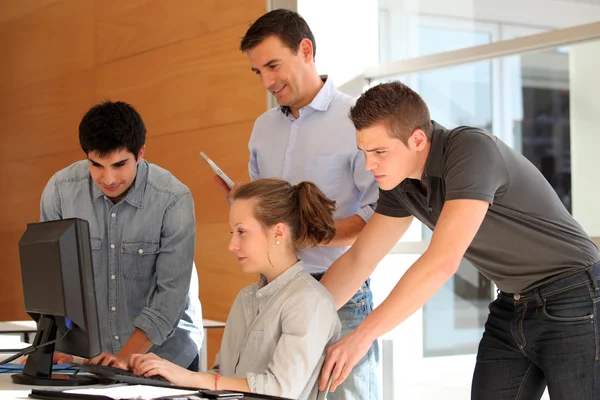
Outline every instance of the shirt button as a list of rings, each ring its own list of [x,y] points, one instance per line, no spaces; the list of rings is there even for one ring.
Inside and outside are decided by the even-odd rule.
[[[432,212],[433,210],[432,206],[431,208],[430,206],[428,209],[429,212]]]
[[[116,217],[116,213],[113,212],[111,215],[111,217],[114,217],[112,218]]]
[[[116,311],[116,307],[112,306],[111,309],[112,311]]]
[[[517,301],[520,300],[521,297],[520,294],[514,294],[513,298]]]
[[[111,275],[111,279],[114,280],[116,279],[116,277],[113,273],[113,275]]]
[[[143,249],[139,249],[138,252],[139,254],[143,254]]]
[[[111,244],[110,246],[112,250],[113,249],[115,248],[115,244]]]
[[[257,295],[258,298],[261,298],[262,296],[261,292],[260,294],[259,292]]]
[[[114,338],[115,340],[119,340],[119,336],[117,335],[115,335]]]

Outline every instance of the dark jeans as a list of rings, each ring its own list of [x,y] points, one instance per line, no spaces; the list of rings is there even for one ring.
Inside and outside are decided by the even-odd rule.
[[[511,294],[500,292],[497,299],[489,305],[490,311],[478,352],[472,387],[471,400],[539,400],[547,384],[551,400],[585,400],[600,399],[599,328],[597,323],[600,294],[598,279],[600,275],[600,264],[584,270],[561,277],[524,294]]]

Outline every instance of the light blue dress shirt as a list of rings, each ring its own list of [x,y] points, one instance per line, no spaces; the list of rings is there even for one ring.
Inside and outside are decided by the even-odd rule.
[[[249,143],[250,158],[249,165],[250,179],[255,180],[261,178],[280,178],[294,184],[304,181],[313,181],[331,199],[335,200],[337,208],[334,216],[336,220],[343,219],[356,214],[367,222],[373,214],[378,196],[378,186],[371,173],[365,170],[365,155],[357,148],[356,141],[355,128],[348,115],[350,108],[356,102],[353,98],[338,91],[331,80],[324,76],[324,85],[311,103],[299,111],[299,118],[295,119],[286,107],[278,107],[265,112],[256,120]],[[298,253],[308,273],[323,273],[335,260],[348,250],[347,246],[340,247],[323,246],[307,249],[300,249]]]

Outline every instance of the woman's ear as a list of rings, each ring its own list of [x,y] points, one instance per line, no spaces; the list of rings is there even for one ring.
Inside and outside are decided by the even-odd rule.
[[[289,232],[286,226],[282,223],[277,223],[273,228],[273,233],[275,241],[276,244],[280,244],[285,242],[288,238],[289,236]]]

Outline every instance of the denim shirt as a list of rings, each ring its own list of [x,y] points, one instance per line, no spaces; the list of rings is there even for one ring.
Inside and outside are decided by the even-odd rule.
[[[221,347],[212,370],[228,377],[246,378],[250,389],[254,393],[280,396],[297,399],[316,399],[318,390],[318,378],[324,359],[324,350],[340,338],[341,325],[332,296],[322,285],[305,271],[302,262],[298,262],[268,284],[264,276],[256,283],[243,289],[236,298],[228,316]]]
[[[336,90],[331,79],[323,75],[324,85],[311,103],[299,111],[299,118],[295,119],[286,107],[274,108],[264,113],[256,120],[249,143],[250,160],[249,165],[249,172],[251,180],[262,178],[280,178],[294,184],[304,181],[313,181],[331,199],[336,201],[336,210],[334,216],[336,220],[358,215],[366,222],[372,217],[378,197],[378,186],[370,171],[366,171],[364,153],[357,148],[355,128],[348,115],[350,108],[356,102],[353,98]],[[345,246],[319,246],[300,250],[298,254],[309,273],[322,273],[337,259],[349,249]]]
[[[89,222],[102,351],[117,353],[130,337],[135,328],[140,328],[154,344],[150,351],[181,366],[187,367],[198,354],[202,344],[201,309],[198,296],[190,287],[198,289],[196,283],[190,284],[191,278],[197,276],[193,267],[195,243],[195,224],[193,200],[189,189],[167,171],[143,160],[138,164],[136,179],[124,198],[115,205],[91,179],[88,160],[75,163],[55,174],[44,189],[41,201],[41,221],[78,217]]]

